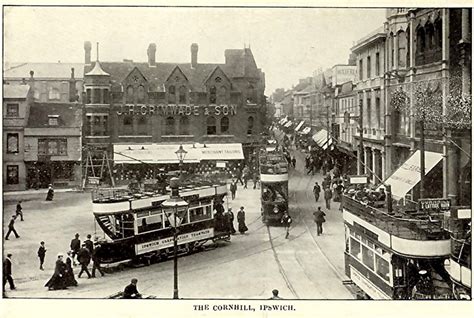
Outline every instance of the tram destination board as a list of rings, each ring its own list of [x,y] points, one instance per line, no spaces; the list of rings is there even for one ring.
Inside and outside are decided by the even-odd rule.
[[[421,211],[432,210],[438,210],[449,211],[451,206],[451,204],[450,199],[442,198],[431,198],[427,199],[420,199],[419,202],[419,208]]]

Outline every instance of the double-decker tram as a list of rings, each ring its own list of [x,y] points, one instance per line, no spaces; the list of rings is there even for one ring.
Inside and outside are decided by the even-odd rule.
[[[163,210],[162,203],[170,197],[170,193],[163,189],[147,192],[113,188],[99,189],[92,191],[92,201],[93,213],[96,223],[104,233],[105,241],[100,243],[102,247],[99,257],[102,263],[109,264],[131,261],[139,263],[147,263],[166,258],[173,253],[174,243],[173,237],[174,231],[169,219]],[[220,184],[216,185],[206,181],[190,181],[179,187],[179,196],[189,204],[187,210],[183,215],[177,238],[178,242],[178,249],[180,253],[195,251],[205,243],[210,240],[230,239],[229,228],[215,217],[216,211],[227,193],[227,184]]]
[[[347,276],[364,292],[367,297],[374,299],[453,299],[451,279],[445,268],[445,263],[451,254],[450,237],[448,232],[443,229],[443,213],[427,213],[418,209],[418,205],[414,203],[410,204],[396,205],[389,211],[384,204],[367,204],[358,193],[346,193],[343,197],[343,216],[345,228],[345,271]]]
[[[470,207],[454,207],[451,212],[447,228],[451,237],[451,254],[450,261],[446,262],[445,266],[449,273],[453,284],[453,294],[456,299],[467,300],[472,300],[471,291],[472,285],[471,266],[471,242],[472,238],[471,223],[472,220]]]
[[[259,159],[259,163],[261,187],[261,201],[262,221],[267,224],[280,224],[283,216],[285,212],[288,212],[288,163],[282,152],[268,147],[267,149],[260,152]]]

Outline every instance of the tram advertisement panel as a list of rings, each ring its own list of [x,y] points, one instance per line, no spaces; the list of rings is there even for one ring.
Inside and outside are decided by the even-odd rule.
[[[168,237],[162,239],[143,243],[135,245],[135,250],[137,255],[157,250],[166,248],[173,247],[174,242],[172,237]],[[214,235],[214,228],[210,228],[192,232],[188,233],[184,233],[178,236],[178,244],[182,244],[192,242],[198,240],[212,238]]]

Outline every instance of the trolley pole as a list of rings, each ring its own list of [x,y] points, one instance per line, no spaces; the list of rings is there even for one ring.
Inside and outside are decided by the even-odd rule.
[[[176,205],[176,210],[174,214],[174,223],[175,225],[173,238],[174,240],[174,286],[173,299],[179,299],[178,284],[178,265],[177,248],[178,250],[177,239],[178,230],[177,223],[177,217],[178,209]]]

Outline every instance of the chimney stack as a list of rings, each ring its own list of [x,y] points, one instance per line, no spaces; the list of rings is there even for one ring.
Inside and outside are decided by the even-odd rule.
[[[148,60],[149,67],[150,66],[156,66],[156,44],[154,43],[150,43],[147,50]]]
[[[198,44],[196,43],[192,43],[191,48],[191,67],[194,68],[197,66],[197,60],[198,48]]]
[[[69,102],[74,102],[78,101],[78,97],[76,87],[76,83],[74,71],[75,71],[74,68],[71,68],[71,77],[69,81]]]
[[[85,60],[85,64],[87,65],[91,65],[91,42],[87,41],[84,42]]]

